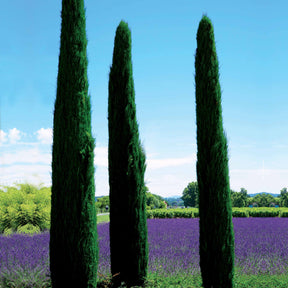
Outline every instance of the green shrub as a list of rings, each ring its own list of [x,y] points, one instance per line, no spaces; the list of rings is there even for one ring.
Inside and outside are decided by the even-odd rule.
[[[245,207],[244,208],[232,207],[232,213],[233,217],[288,217],[288,208],[262,207],[253,207],[255,208]],[[199,212],[198,208],[185,208],[183,209],[178,208],[174,209],[161,209],[147,210],[147,218],[194,218],[199,217]]]
[[[167,209],[163,208],[165,209],[159,209],[147,210],[147,217],[148,219],[155,218],[193,218],[195,213],[197,214],[199,209],[195,208],[176,209]]]
[[[40,188],[32,185],[26,184],[20,184],[15,187],[4,187],[6,192],[1,191],[0,196],[0,233],[4,233],[4,231],[11,228],[13,232],[17,231],[19,227],[29,224],[36,226],[42,231],[46,230],[50,228],[50,221],[51,199],[51,189],[46,187]]]
[[[280,210],[275,208],[272,208],[267,207],[263,208],[250,208],[249,212],[249,216],[252,217],[279,217],[279,214]]]
[[[147,218],[174,218],[174,212],[172,210],[160,209],[154,209],[152,210],[147,210]]]
[[[174,212],[172,210],[158,209],[156,213],[154,218],[174,218]]]
[[[147,219],[151,219],[154,218],[153,215],[153,211],[151,210],[146,210]]]
[[[8,228],[4,229],[4,234],[5,236],[9,236],[10,235],[14,233],[12,232],[14,232],[12,228]]]
[[[198,218],[199,216],[199,211],[200,210],[194,212],[194,218]]]
[[[239,209],[235,210],[237,209],[232,209],[232,216],[235,217],[249,217],[249,214],[247,210],[245,209],[241,209],[237,210]]]
[[[288,217],[288,211],[287,210],[285,211],[281,210],[280,213],[280,217]]]
[[[177,218],[192,218],[193,216],[193,211],[190,209],[180,209],[182,210],[175,209],[174,211],[173,209],[174,215],[174,217]]]
[[[40,233],[40,229],[39,226],[35,226],[31,224],[27,224],[23,226],[19,226],[17,229],[17,233],[21,233],[33,235],[34,234]]]

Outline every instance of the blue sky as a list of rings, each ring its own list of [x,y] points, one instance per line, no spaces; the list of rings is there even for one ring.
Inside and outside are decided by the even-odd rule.
[[[214,26],[217,52],[220,65],[220,80],[222,91],[223,124],[228,138],[230,185],[231,189],[239,191],[242,186],[250,193],[265,192],[279,193],[282,188],[288,186],[288,119],[287,115],[288,103],[288,22],[286,1],[219,1],[199,1],[181,0],[177,1],[149,0],[99,1],[85,0],[88,44],[87,50],[89,63],[88,69],[89,87],[91,97],[93,134],[96,139],[95,160],[96,195],[109,195],[107,157],[108,135],[107,109],[108,99],[108,79],[112,56],[116,28],[121,20],[127,21],[132,33],[132,55],[137,111],[140,133],[147,157],[146,183],[151,192],[163,196],[180,195],[189,182],[196,181],[196,120],[194,68],[197,28],[203,14],[211,18]],[[0,11],[2,43],[0,47],[0,185],[8,185],[14,182],[25,182],[51,184],[51,155],[53,112],[55,99],[61,24],[61,1],[16,0],[3,3]]]

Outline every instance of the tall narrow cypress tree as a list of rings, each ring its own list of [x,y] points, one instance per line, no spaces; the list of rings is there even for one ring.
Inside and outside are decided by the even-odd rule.
[[[197,173],[199,192],[200,236],[200,265],[203,283],[204,288],[228,288],[233,287],[234,263],[234,235],[232,219],[232,212],[230,194],[227,143],[227,140],[223,130],[221,100],[221,90],[219,82],[218,62],[214,38],[214,33],[212,24],[210,20],[207,16],[203,16],[198,27],[197,38],[197,46],[195,64],[196,100],[197,128]]]
[[[116,31],[112,66],[110,70],[109,81],[109,104],[108,108],[109,128],[109,174],[110,196],[110,238],[111,260],[111,271],[115,287],[123,281],[129,286],[138,285],[143,285],[147,272],[148,256],[147,233],[147,228],[145,207],[146,203],[144,187],[145,159],[145,155],[140,142],[136,116],[135,95],[132,69],[131,50],[131,33],[127,23],[121,21]]]
[[[85,22],[84,0],[62,0],[62,16],[61,36],[57,83],[57,94],[55,104],[53,138],[52,165],[52,189],[50,247],[50,265],[52,284],[52,288],[75,287],[97,287],[97,259],[98,255],[97,240],[97,229],[95,203],[94,168],[94,150],[95,142],[91,134],[91,111],[90,96],[88,95],[87,62],[86,50],[87,44]]]

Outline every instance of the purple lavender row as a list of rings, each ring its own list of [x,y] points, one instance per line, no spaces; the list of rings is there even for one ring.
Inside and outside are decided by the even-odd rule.
[[[287,273],[288,263],[288,218],[233,218],[233,222],[235,234],[235,264],[237,273],[252,274],[256,275],[261,273],[278,274]],[[183,273],[183,272],[192,274],[200,272],[199,261],[199,219],[185,219],[148,219],[149,259],[149,268],[150,272],[156,272],[166,274]],[[101,274],[109,274],[110,265],[109,258],[110,253],[109,244],[109,224],[102,224],[98,226],[99,238],[99,270]]]
[[[237,273],[254,274],[256,275],[260,273],[277,274],[287,273],[288,261],[288,218],[233,218],[234,229],[235,233],[235,265]],[[149,271],[167,275],[182,273],[196,274],[200,273],[199,262],[199,218],[194,219],[148,219],[149,261]],[[43,275],[49,275],[49,233],[34,235],[34,237],[16,234],[9,237],[4,236],[0,236],[0,273],[9,271],[11,272],[20,268],[29,271],[42,271]],[[98,225],[99,257],[99,274],[106,275],[110,274],[109,223]]]

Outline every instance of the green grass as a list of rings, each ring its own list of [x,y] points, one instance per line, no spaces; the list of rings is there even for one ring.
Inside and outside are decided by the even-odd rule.
[[[97,224],[102,223],[109,222],[110,221],[110,217],[108,213],[107,215],[99,215],[101,216],[97,215]]]
[[[192,276],[184,273],[180,273],[177,275],[172,276],[166,275],[168,276],[159,275],[156,273],[150,273],[149,272],[145,287],[148,288],[202,288],[202,282],[200,274]],[[267,275],[235,275],[234,281],[235,285],[234,288],[288,288],[288,274],[278,275]],[[111,281],[110,277],[106,276],[99,276],[97,283],[97,288],[112,288]],[[9,283],[0,283],[0,288],[24,287],[22,282],[23,278],[19,281],[13,281]],[[40,281],[36,287],[43,288],[51,288],[51,283],[44,283]],[[124,284],[121,288],[127,288]]]
[[[146,283],[145,287],[150,288],[177,288],[175,287],[184,288],[201,288],[202,281],[200,275],[194,276],[186,275],[185,273],[174,276],[161,276],[156,273],[149,273]],[[252,275],[243,275],[239,274],[234,277],[235,288],[288,288],[288,275]],[[106,278],[99,278],[97,288],[112,288],[110,279]],[[127,286],[122,286],[124,288]]]

